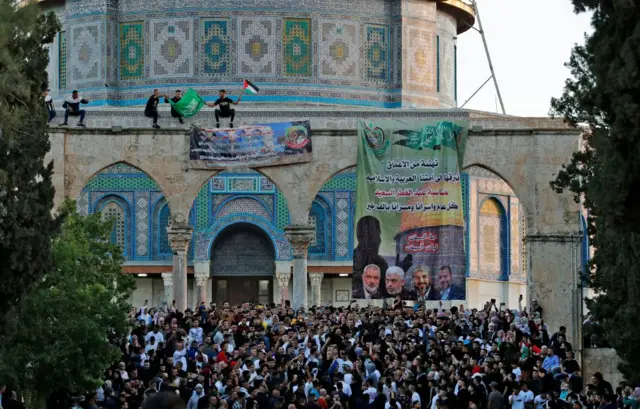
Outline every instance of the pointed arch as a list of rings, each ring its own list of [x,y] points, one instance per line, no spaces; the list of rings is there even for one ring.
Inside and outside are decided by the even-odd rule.
[[[96,203],[95,212],[101,213],[103,220],[113,219],[113,228],[110,237],[110,243],[119,245],[122,249],[124,258],[131,258],[131,239],[132,233],[131,224],[131,210],[129,204],[119,195],[112,194],[102,198]]]
[[[328,200],[318,194],[312,203],[309,215],[309,224],[315,226],[315,234],[314,238],[310,244],[308,249],[309,259],[333,259],[332,249],[333,225],[332,209]]]
[[[488,196],[483,200],[478,208],[479,238],[479,263],[481,276],[485,276],[505,281],[509,279],[510,270],[509,239],[509,220],[507,212],[503,204],[500,199],[494,196]]]
[[[154,248],[154,207],[160,199],[165,197],[160,187],[153,177],[141,169],[126,162],[121,161],[109,165],[92,176],[86,183],[77,197],[77,210],[82,215],[91,214],[100,210],[96,207],[105,197],[119,197],[122,202],[127,204],[128,212],[126,218],[129,238],[126,245],[125,254],[131,260],[148,260],[153,258]]]

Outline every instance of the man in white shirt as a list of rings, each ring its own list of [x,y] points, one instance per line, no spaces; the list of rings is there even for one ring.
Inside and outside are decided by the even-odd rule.
[[[520,382],[520,388],[515,388],[513,394],[509,396],[509,404],[511,405],[511,409],[530,409],[534,398],[533,392],[529,391],[525,382]]]
[[[535,409],[546,409],[546,405],[548,401],[548,396],[546,392],[542,392],[541,394],[535,397],[534,401],[534,405]]]
[[[193,342],[194,340],[199,345],[203,343],[203,329],[199,326],[199,322],[198,320],[194,320],[192,328],[190,328],[189,333],[189,343]]]
[[[377,391],[375,387],[374,388],[374,383],[372,379],[367,379],[367,381],[363,386],[363,395],[368,395],[369,399],[369,404],[373,403],[377,395]]]
[[[160,331],[160,327],[156,325],[153,330],[153,331],[148,332],[145,336],[145,342],[149,343],[151,338],[155,338],[156,343],[164,343],[164,336]]]
[[[514,374],[516,382],[520,382],[522,379],[522,372],[520,367],[519,367],[518,363],[512,363],[512,373]]]

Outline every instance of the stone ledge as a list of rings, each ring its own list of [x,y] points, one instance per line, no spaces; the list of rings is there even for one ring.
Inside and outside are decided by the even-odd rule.
[[[525,243],[528,242],[544,242],[567,243],[574,243],[581,242],[583,237],[579,234],[573,234],[569,233],[565,234],[564,233],[548,234],[542,234],[534,234],[526,235],[524,238]]]
[[[120,131],[116,131],[111,127],[89,127],[85,128],[69,126],[69,127],[51,126],[48,131],[51,135],[56,133],[75,134],[100,135],[120,135],[124,136],[133,135],[188,135],[189,128],[163,128],[159,129],[134,127],[130,128],[123,127]],[[578,133],[582,131],[574,129],[550,128],[517,128],[509,129],[500,128],[494,129],[469,130],[469,136],[484,137],[517,135],[521,136],[546,134],[551,135],[564,135]],[[342,129],[318,129],[312,127],[312,136],[319,136],[337,137],[352,136],[356,136],[358,131],[354,128]]]

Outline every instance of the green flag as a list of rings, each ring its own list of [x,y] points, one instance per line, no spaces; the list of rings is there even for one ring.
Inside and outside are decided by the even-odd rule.
[[[206,102],[201,98],[197,92],[190,88],[184,94],[181,99],[177,102],[169,101],[172,107],[183,117],[188,118],[193,116],[197,114],[201,109]]]

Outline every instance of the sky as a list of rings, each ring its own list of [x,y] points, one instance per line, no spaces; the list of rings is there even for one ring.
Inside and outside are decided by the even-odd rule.
[[[551,98],[561,96],[565,80],[571,75],[563,63],[568,62],[573,46],[577,43],[584,43],[584,32],[590,32],[590,14],[575,15],[571,0],[477,0],[478,7],[496,76],[507,114],[521,116],[548,116]],[[469,30],[458,37],[458,106],[462,105],[491,74],[480,34],[474,30]],[[500,112],[496,91],[491,80],[464,108],[493,112]]]

